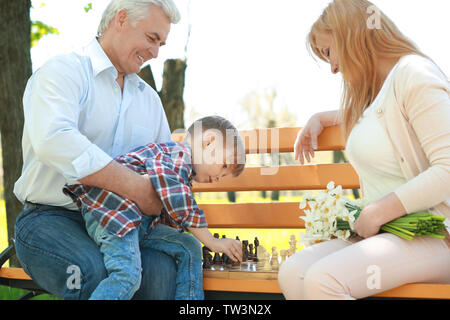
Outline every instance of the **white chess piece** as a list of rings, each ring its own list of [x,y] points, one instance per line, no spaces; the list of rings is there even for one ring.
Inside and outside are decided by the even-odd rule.
[[[262,246],[258,246],[257,255],[258,263],[257,261],[257,266],[258,268],[262,268],[264,267],[265,255],[266,249]]]
[[[288,253],[288,250],[280,250],[281,260],[280,265],[284,263],[286,261],[286,257]]]
[[[272,270],[278,270],[279,268],[279,262],[278,258],[277,247],[272,247],[272,256],[270,262],[270,263]]]
[[[272,270],[269,259],[270,257],[270,253],[266,251],[264,254],[264,263],[263,270],[266,271],[270,271]]]
[[[289,240],[290,247],[288,251],[288,255],[289,257],[296,253],[297,248],[296,247],[297,239],[296,241],[295,235],[291,235],[290,238],[290,242]]]

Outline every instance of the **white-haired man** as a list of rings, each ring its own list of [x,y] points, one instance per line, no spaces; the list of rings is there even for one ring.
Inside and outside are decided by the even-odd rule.
[[[15,241],[17,255],[24,269],[39,286],[57,296],[67,299],[88,299],[91,293],[106,276],[105,267],[98,246],[88,237],[81,215],[71,199],[61,191],[65,183],[81,183],[109,190],[135,202],[145,215],[159,215],[162,205],[147,176],[142,176],[114,161],[113,158],[149,141],[160,142],[171,140],[171,134],[161,102],[156,92],[135,74],[145,62],[158,56],[158,50],[166,42],[172,23],[177,23],[180,18],[178,10],[172,0],[112,0],[104,12],[96,39],[81,50],[52,58],[33,74],[26,87],[23,100],[25,119],[23,138],[23,154],[24,164],[21,176],[16,183],[14,191],[18,199],[24,203],[24,208],[17,219],[15,229]],[[176,266],[174,261],[166,255],[152,250],[142,250],[142,283],[134,297],[141,299],[172,299],[175,291]]]

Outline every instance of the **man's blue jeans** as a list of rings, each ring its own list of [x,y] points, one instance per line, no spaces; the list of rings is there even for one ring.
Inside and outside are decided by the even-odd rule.
[[[122,237],[117,237],[101,226],[95,217],[89,212],[88,208],[82,207],[82,214],[85,220],[88,233],[100,248],[108,275],[106,279],[102,280],[91,296],[91,300],[127,300],[131,298],[139,287],[141,280],[141,265],[140,250],[145,249],[153,249],[169,255],[177,262],[176,290],[175,300],[200,300],[204,298],[203,287],[201,246],[199,241],[186,233],[181,233],[175,229],[160,223],[153,230],[148,231],[149,224],[153,221],[152,217],[143,216],[140,225],[128,232]]]
[[[87,234],[84,221],[79,211],[71,211],[64,208],[44,205],[35,205],[27,204],[17,218],[15,226],[15,244],[17,256],[27,274],[31,276],[38,285],[55,296],[66,299],[88,299],[94,290],[107,275],[101,252],[96,244]],[[142,273],[141,286],[132,299],[165,300],[174,299],[175,295],[177,266],[174,260],[165,254],[153,249],[142,249],[141,254]],[[80,278],[78,282],[76,278],[78,271]]]

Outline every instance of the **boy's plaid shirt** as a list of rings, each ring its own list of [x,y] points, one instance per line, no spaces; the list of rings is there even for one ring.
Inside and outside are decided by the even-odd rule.
[[[199,209],[196,202],[191,193],[192,178],[195,173],[192,164],[192,154],[190,146],[185,143],[170,142],[161,144],[151,144],[138,148],[127,154],[119,157],[115,160],[142,175],[148,174],[156,192],[162,201],[164,208],[160,216],[154,218],[149,228],[151,229],[161,222],[168,224],[182,231],[189,227],[199,228],[208,227],[203,211]],[[112,192],[102,189],[78,184],[76,185],[67,185],[63,188],[63,192],[71,197],[81,210],[83,204],[87,209],[99,222],[105,228],[114,235],[121,237],[140,224],[142,214],[135,203]]]

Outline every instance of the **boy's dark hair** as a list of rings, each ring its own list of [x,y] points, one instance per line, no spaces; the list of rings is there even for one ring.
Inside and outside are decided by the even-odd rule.
[[[224,147],[233,146],[234,152],[234,162],[231,164],[233,167],[232,173],[233,177],[239,176],[243,171],[245,167],[246,156],[244,143],[236,127],[228,120],[222,117],[218,116],[209,116],[202,118],[195,121],[191,125],[187,130],[187,135],[192,137],[194,134],[194,128],[200,125],[202,129],[202,133],[206,131],[211,129],[216,130],[220,132],[224,138]],[[232,141],[229,141],[231,137]]]

